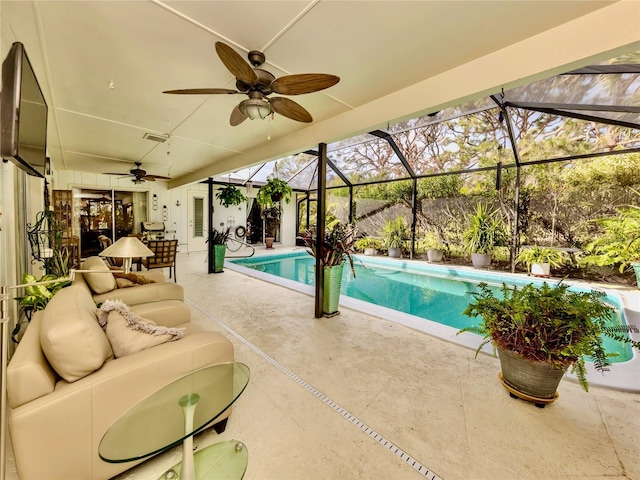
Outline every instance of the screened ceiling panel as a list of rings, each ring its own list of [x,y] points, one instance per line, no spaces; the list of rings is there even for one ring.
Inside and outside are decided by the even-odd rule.
[[[507,113],[521,161],[543,161],[548,159],[595,154],[616,150],[640,148],[640,51],[629,55],[505,91],[454,107],[392,125],[385,129],[363,134],[328,145],[327,186],[341,186],[404,179],[448,171],[452,172],[515,162],[513,148],[502,106]],[[317,158],[313,154],[302,153],[236,172],[220,176],[215,180],[242,183],[250,180],[259,185],[274,176],[287,180],[295,190],[317,189]]]
[[[388,141],[382,138],[371,136],[370,140],[339,149],[327,154],[331,161],[351,183],[359,183],[377,180],[391,180],[408,178],[411,176]]]
[[[399,133],[404,131],[442,122],[458,118],[463,116],[495,107],[495,103],[488,97],[484,97],[455,107],[451,107],[434,113],[388,126],[386,130],[390,133]]]
[[[635,129],[640,127],[640,69],[638,73],[616,73],[600,74],[588,73],[559,75],[524,86],[504,92],[503,101],[518,107],[544,111],[551,109],[566,111],[576,115],[587,115],[595,118],[600,117],[614,121],[635,125]]]

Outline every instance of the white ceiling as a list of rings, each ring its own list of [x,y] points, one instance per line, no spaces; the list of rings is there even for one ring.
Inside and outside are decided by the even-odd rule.
[[[99,173],[128,171],[137,160],[149,174],[167,175],[171,164],[172,187],[311,148],[405,119],[428,113],[500,88],[513,86],[612,56],[616,52],[638,50],[640,43],[640,1],[300,1],[0,1],[2,58],[15,40],[24,43],[49,105],[48,149],[55,168]],[[229,125],[231,110],[245,97],[241,95],[183,96],[162,94],[162,90],[207,87],[235,88],[235,80],[215,54],[215,41],[227,43],[244,57],[249,50],[263,50],[268,61],[262,66],[276,76],[299,73],[330,73],[342,79],[331,89],[292,98],[313,114],[314,123],[302,124],[276,114],[274,121],[246,121],[234,128]],[[143,139],[144,133],[171,134],[169,156],[166,145]]]

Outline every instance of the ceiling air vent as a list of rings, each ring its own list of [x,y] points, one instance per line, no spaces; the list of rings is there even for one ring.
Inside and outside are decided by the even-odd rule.
[[[145,139],[153,141],[160,143],[163,143],[167,141],[169,137],[166,135],[159,134],[145,133],[143,137]]]

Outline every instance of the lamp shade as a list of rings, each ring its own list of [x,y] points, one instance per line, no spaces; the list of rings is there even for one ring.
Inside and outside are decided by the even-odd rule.
[[[123,237],[99,253],[99,256],[106,257],[124,258],[141,257],[147,257],[152,256],[155,254],[148,248],[136,237]]]

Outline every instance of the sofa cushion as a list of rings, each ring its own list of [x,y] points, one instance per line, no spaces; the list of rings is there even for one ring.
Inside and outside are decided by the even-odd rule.
[[[112,273],[101,273],[102,271],[111,272],[108,266],[100,257],[94,256],[85,260],[82,266],[82,270],[93,270],[97,273],[84,273],[85,278],[92,291],[97,294],[101,294],[109,292],[117,288],[116,280]]]
[[[131,311],[127,305],[118,300],[108,300],[100,308],[98,314],[98,321],[106,333],[116,358],[122,357],[158,345],[181,338],[184,333],[184,328],[170,328],[157,325],[153,321],[143,318]]]
[[[89,292],[80,285],[73,285],[62,289],[54,295],[43,312],[40,333],[40,344],[48,362],[58,375],[68,382],[73,382],[82,378],[100,368],[106,360],[113,358],[113,353],[108,340],[97,321],[97,309]]]

